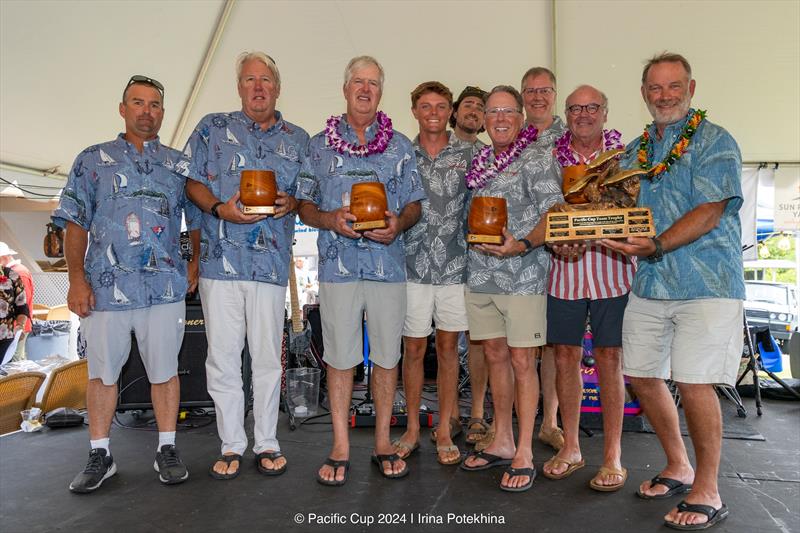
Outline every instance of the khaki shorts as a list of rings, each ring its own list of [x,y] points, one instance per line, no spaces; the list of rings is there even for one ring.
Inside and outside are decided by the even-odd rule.
[[[429,336],[432,331],[431,323],[435,322],[435,328],[442,331],[455,332],[466,331],[468,327],[464,293],[465,284],[443,285],[437,285],[406,282],[407,307],[403,336],[420,338]]]
[[[324,361],[334,368],[342,370],[353,368],[363,361],[362,317],[366,310],[370,353],[369,360],[385,369],[395,368],[400,358],[401,352],[400,348],[403,324],[406,312],[406,291],[405,282],[396,283],[367,281],[362,280],[357,282],[337,283],[320,283],[320,308],[324,348]]]
[[[537,347],[546,344],[546,332],[547,328],[546,311],[547,295],[502,295],[471,292],[468,288],[465,294],[470,336],[470,340],[484,340],[505,337],[509,347]]]
[[[114,385],[118,380],[122,368],[128,359],[131,349],[131,332],[135,332],[139,352],[150,383],[164,383],[177,374],[178,366],[178,355],[183,341],[185,322],[185,301],[170,303],[132,310],[114,311],[94,311],[87,317],[81,319],[81,331],[86,343],[89,379],[101,379],[105,385]]]
[[[633,377],[669,379],[681,383],[734,385],[742,354],[743,342],[743,301],[731,299],[660,300],[640,298],[630,293],[623,323],[623,373]]]

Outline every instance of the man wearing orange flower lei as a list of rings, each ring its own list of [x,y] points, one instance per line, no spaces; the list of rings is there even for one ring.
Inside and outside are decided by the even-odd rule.
[[[609,248],[640,257],[623,323],[623,372],[628,375],[665,452],[667,463],[657,476],[641,484],[637,494],[646,500],[665,499],[678,494],[691,493],[665,516],[665,526],[683,530],[705,529],[727,518],[729,510],[722,502],[717,484],[722,432],[721,412],[714,384],[734,385],[741,355],[744,288],[741,248],[741,225],[738,212],[742,204],[740,150],[729,132],[705,119],[705,112],[689,109],[695,86],[688,61],[682,56],[666,52],[650,60],[643,70],[641,93],[654,120],[641,137],[629,144],[622,166],[650,169],[642,181],[638,204],[652,208],[657,237],[630,237],[624,241],[602,240]],[[691,466],[680,432],[676,406],[663,380],[671,379],[677,384],[696,458],[696,470]]]
[[[578,439],[582,384],[580,367],[583,338],[588,314],[594,336],[593,341],[603,413],[604,455],[602,466],[590,483],[592,489],[605,492],[622,489],[628,473],[621,465],[621,438],[624,409],[624,384],[621,365],[622,321],[635,268],[633,260],[620,253],[611,251],[595,242],[580,246],[554,245],[550,263],[547,314],[547,341],[554,345],[557,374],[556,384],[566,444],[555,456],[544,464],[543,474],[550,479],[563,479],[585,465]],[[605,151],[622,148],[619,131],[603,129],[608,111],[607,96],[593,87],[584,84],[567,96],[565,109],[568,131],[556,141],[556,159],[564,170],[588,163]]]

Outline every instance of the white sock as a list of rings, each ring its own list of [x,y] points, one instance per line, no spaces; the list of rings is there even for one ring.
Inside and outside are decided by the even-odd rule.
[[[175,439],[176,431],[170,432],[159,432],[159,441],[157,451],[160,451],[163,445],[175,445]]]
[[[94,440],[90,440],[90,447],[93,449],[101,449],[99,448],[105,449],[108,455],[110,455],[110,439],[107,437],[100,439]]]

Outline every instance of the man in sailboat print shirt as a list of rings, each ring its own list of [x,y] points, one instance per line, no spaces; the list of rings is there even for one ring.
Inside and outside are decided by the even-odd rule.
[[[86,466],[69,485],[71,492],[91,493],[116,472],[117,466],[110,451],[110,427],[117,400],[117,380],[131,349],[131,331],[135,332],[139,349],[149,379],[159,432],[155,466],[162,484],[179,484],[188,478],[188,471],[179,458],[175,443],[176,422],[179,404],[178,353],[183,339],[185,314],[184,294],[197,284],[197,254],[187,268],[179,253],[179,239],[183,212],[195,246],[199,243],[199,211],[184,195],[185,179],[173,172],[181,153],[161,144],[157,135],[163,118],[163,86],[156,80],[139,75],[129,78],[118,111],[125,121],[125,132],[112,141],[90,147],[79,154],[72,168],[54,216],[55,222],[66,226],[65,254],[69,270],[70,285],[67,299],[70,310],[80,316],[88,363],[87,403],[91,452]]]
[[[279,475],[287,469],[287,459],[281,454],[277,436],[277,424],[281,374],[281,343],[284,315],[284,300],[287,286],[297,201],[293,198],[300,160],[309,138],[304,130],[286,121],[276,107],[280,91],[280,73],[273,59],[262,52],[245,52],[236,59],[237,88],[242,104],[242,111],[209,114],[201,120],[188,140],[178,171],[187,177],[187,194],[203,211],[199,290],[203,307],[209,346],[206,367],[208,390],[215,403],[218,430],[221,441],[221,455],[211,466],[210,475],[216,479],[231,479],[239,474],[241,456],[249,445],[244,426],[244,398],[241,373],[241,355],[246,337],[252,359],[254,430],[254,446],[259,472],[265,475]],[[241,172],[245,169],[273,170],[278,190],[274,216],[244,214],[238,204]]]

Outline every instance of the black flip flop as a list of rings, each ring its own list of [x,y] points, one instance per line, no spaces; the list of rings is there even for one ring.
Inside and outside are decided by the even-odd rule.
[[[509,492],[523,492],[530,489],[536,477],[537,473],[535,466],[528,468],[514,468],[509,466],[504,470],[510,477],[529,476],[529,481],[525,485],[518,487],[514,487],[504,486],[501,481],[500,488],[501,490]]]
[[[664,525],[670,528],[678,530],[689,531],[705,530],[713,526],[728,517],[729,511],[726,505],[722,504],[721,508],[717,509],[709,505],[697,504],[689,504],[682,500],[677,506],[678,512],[688,512],[697,513],[705,515],[708,519],[706,523],[681,525],[673,522],[665,521]]]
[[[396,479],[402,478],[408,475],[409,471],[408,463],[402,471],[398,473],[386,474],[383,467],[383,462],[389,462],[393,466],[395,462],[401,460],[400,456],[394,453],[385,455],[380,454],[371,456],[371,460],[378,468],[380,472],[385,478]]]
[[[220,455],[215,461],[209,469],[209,473],[212,478],[220,480],[228,480],[236,478],[239,474],[241,470],[242,456],[238,454],[232,454],[230,455]],[[217,462],[225,462],[229,466],[234,461],[239,461],[239,468],[234,473],[228,474],[221,474],[212,469]]]
[[[481,471],[500,466],[510,466],[512,459],[506,459],[483,451],[475,452],[474,451],[469,453],[465,460],[461,463],[460,468],[466,471]],[[478,459],[483,459],[487,461],[485,464],[478,466],[470,466],[465,463],[470,457]]]
[[[346,483],[349,471],[350,464],[350,460],[335,460],[329,457],[325,460],[324,465],[331,466],[334,471],[334,480],[327,480],[321,477],[318,472],[317,477],[318,483],[328,486],[341,486]],[[335,479],[337,471],[339,467],[344,467],[344,478],[340,481]]]
[[[265,468],[262,464],[262,459],[268,459],[274,462],[276,459],[285,456],[279,451],[275,451],[273,452],[263,452],[256,454],[255,460],[259,472],[264,475],[271,476],[277,476],[282,474],[287,470],[288,463],[285,463],[281,468],[275,469],[271,469]]]
[[[666,493],[657,495],[650,495],[646,494],[639,489],[636,493],[640,498],[648,500],[656,500],[665,499],[677,495],[686,493],[691,491],[692,485],[690,484],[685,484],[677,480],[664,477],[656,476],[651,479],[651,488],[655,485],[664,485],[669,489]]]

